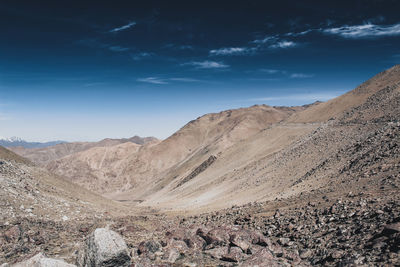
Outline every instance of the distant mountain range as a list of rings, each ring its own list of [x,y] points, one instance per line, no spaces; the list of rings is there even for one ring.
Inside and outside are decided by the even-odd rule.
[[[59,144],[66,143],[65,141],[61,141],[41,142],[29,142],[22,139],[18,137],[4,138],[0,137],[0,146],[9,147],[15,147],[34,148],[42,148],[52,146]]]
[[[151,142],[157,141],[158,139],[154,137],[140,137],[136,135],[130,138],[115,139],[107,138],[102,140],[98,142],[69,142],[58,140],[59,141],[41,142],[29,142],[22,139],[18,137],[14,137],[6,138],[0,137],[0,146],[11,148],[20,147],[30,149],[39,148],[43,148],[50,147],[61,144],[69,144],[73,145],[77,144],[84,147],[87,146],[91,147],[96,146],[107,146],[111,144],[118,144],[127,142],[131,142],[136,144],[141,145]]]

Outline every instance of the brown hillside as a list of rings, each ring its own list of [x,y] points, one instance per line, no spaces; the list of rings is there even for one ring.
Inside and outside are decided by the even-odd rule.
[[[89,188],[101,193],[114,194],[134,189],[137,197],[147,194],[148,190],[152,191],[157,190],[152,184],[166,173],[194,158],[196,162],[210,153],[219,153],[236,143],[253,135],[272,124],[283,120],[298,110],[302,111],[303,107],[289,108],[272,107],[264,106],[255,106],[245,109],[231,110],[213,114],[209,114],[190,122],[172,136],[158,144],[150,144],[140,147],[122,145],[110,147],[106,149],[90,149],[83,152],[74,154],[49,163],[48,168],[52,171],[70,178]],[[121,157],[113,157],[107,156],[120,153]]]

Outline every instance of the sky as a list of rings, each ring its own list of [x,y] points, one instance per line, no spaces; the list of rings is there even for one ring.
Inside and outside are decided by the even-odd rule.
[[[136,135],[166,138],[191,120],[207,113],[260,104],[293,106],[328,100],[354,88],[379,72],[400,62],[400,0],[340,1],[265,1],[258,0],[236,1],[46,1],[1,0],[0,8],[0,136],[6,137],[17,136],[30,141],[64,140],[69,141],[96,141],[107,137],[120,138]]]

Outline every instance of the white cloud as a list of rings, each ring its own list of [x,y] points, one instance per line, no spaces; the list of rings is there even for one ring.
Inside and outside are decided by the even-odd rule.
[[[292,41],[287,41],[283,40],[278,42],[274,44],[272,44],[268,47],[270,48],[275,49],[283,48],[282,49],[286,48],[295,47],[297,44],[296,43]]]
[[[295,36],[293,37],[301,36],[305,35],[315,30],[313,29],[309,29],[301,32],[290,32],[283,35],[288,36]]]
[[[228,48],[222,48],[218,49],[210,50],[209,54],[212,55],[216,56],[225,55],[240,55],[247,54],[255,50],[255,48],[241,47],[230,47]]]
[[[169,83],[165,80],[157,77],[149,77],[145,78],[141,78],[137,79],[137,81],[146,83],[157,84],[167,84]]]
[[[322,32],[326,34],[337,35],[346,38],[358,39],[365,38],[374,38],[392,36],[396,36],[400,35],[400,23],[391,25],[377,25],[369,23],[369,24],[358,25],[350,26],[343,26],[335,28],[321,29]]]
[[[222,69],[227,68],[230,66],[221,62],[211,61],[203,61],[201,62],[195,61],[191,62],[181,64],[183,65],[186,65],[193,66],[200,69]]]
[[[127,24],[120,27],[115,28],[109,31],[112,32],[118,32],[126,30],[136,25],[136,22],[131,22]]]
[[[251,42],[259,45],[259,47],[258,48],[262,46],[266,46],[271,49],[280,49],[289,48],[297,46],[297,43],[279,38],[277,37],[279,36],[268,36],[263,39],[258,39]],[[290,34],[294,35],[294,33],[292,33]]]
[[[309,78],[314,77],[314,74],[310,74],[298,73],[294,73],[290,75],[290,78]]]
[[[266,36],[265,38],[261,39],[257,39],[253,41],[252,42],[252,43],[259,44],[264,44],[274,42],[278,40],[279,39],[275,36]]]

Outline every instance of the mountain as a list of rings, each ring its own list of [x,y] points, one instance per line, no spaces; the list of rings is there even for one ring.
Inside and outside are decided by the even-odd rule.
[[[273,107],[263,105],[227,111],[218,113],[208,114],[190,122],[170,137],[159,143],[145,145],[141,147],[124,144],[107,147],[89,149],[48,163],[47,167],[49,170],[68,177],[85,187],[100,193],[112,195],[134,189],[134,195],[139,198],[150,191],[154,191],[167,182],[168,178],[154,187],[155,180],[159,180],[167,174],[178,171],[181,166],[188,166],[192,164],[200,164],[209,157],[221,153],[234,144],[244,140],[273,124],[283,121],[294,113],[306,109],[302,107]]]
[[[236,204],[290,197],[315,190],[329,190],[331,179],[341,180],[351,188],[357,185],[353,183],[345,170],[355,166],[348,166],[349,162],[356,161],[357,154],[349,153],[359,146],[364,147],[372,136],[379,134],[382,140],[389,142],[382,134],[389,134],[388,123],[396,123],[399,113],[399,99],[400,67],[396,66],[377,75],[353,90],[328,102],[301,107],[282,107],[256,106],[206,115],[190,122],[170,137],[159,143],[141,146],[122,144],[113,146],[90,149],[49,162],[46,167],[51,171],[64,176],[81,185],[111,198],[126,201],[139,201],[143,205],[162,207],[166,209],[217,209]],[[392,151],[382,151],[393,157]]]
[[[1,138],[0,136],[0,146],[9,147],[14,147],[33,148],[42,148],[59,144],[66,143],[63,141],[55,141],[40,143],[42,142],[28,142],[20,138],[16,137],[6,138]]]
[[[9,149],[22,156],[40,165],[44,165],[51,161],[73,154],[79,152],[92,148],[97,147],[107,147],[116,145],[124,143],[133,143],[142,145],[143,144],[158,142],[158,139],[154,137],[143,137],[135,136],[130,138],[116,139],[107,138],[102,140],[98,142],[67,142],[50,145],[46,147],[34,148],[28,148],[20,146],[13,147],[9,147]]]
[[[202,164],[201,160],[195,162],[179,166],[179,171],[165,175],[159,183],[167,181],[164,186],[155,193],[147,195],[142,205],[163,206],[167,209],[183,209],[187,210],[205,207],[214,209],[252,202],[294,197],[311,191],[334,192],[339,195],[351,191],[359,193],[361,184],[379,190],[379,181],[399,170],[399,158],[396,154],[396,147],[400,145],[398,120],[400,113],[400,66],[398,65],[379,74],[350,92],[325,103],[321,103],[292,114],[287,120],[271,126],[223,151],[212,164],[197,174],[196,169]],[[375,170],[381,164],[385,164],[390,172],[383,174]],[[123,194],[126,198],[134,196],[136,192],[132,191],[133,195]],[[367,176],[363,173],[372,173],[365,179],[358,178]],[[212,155],[208,154],[203,160]]]

